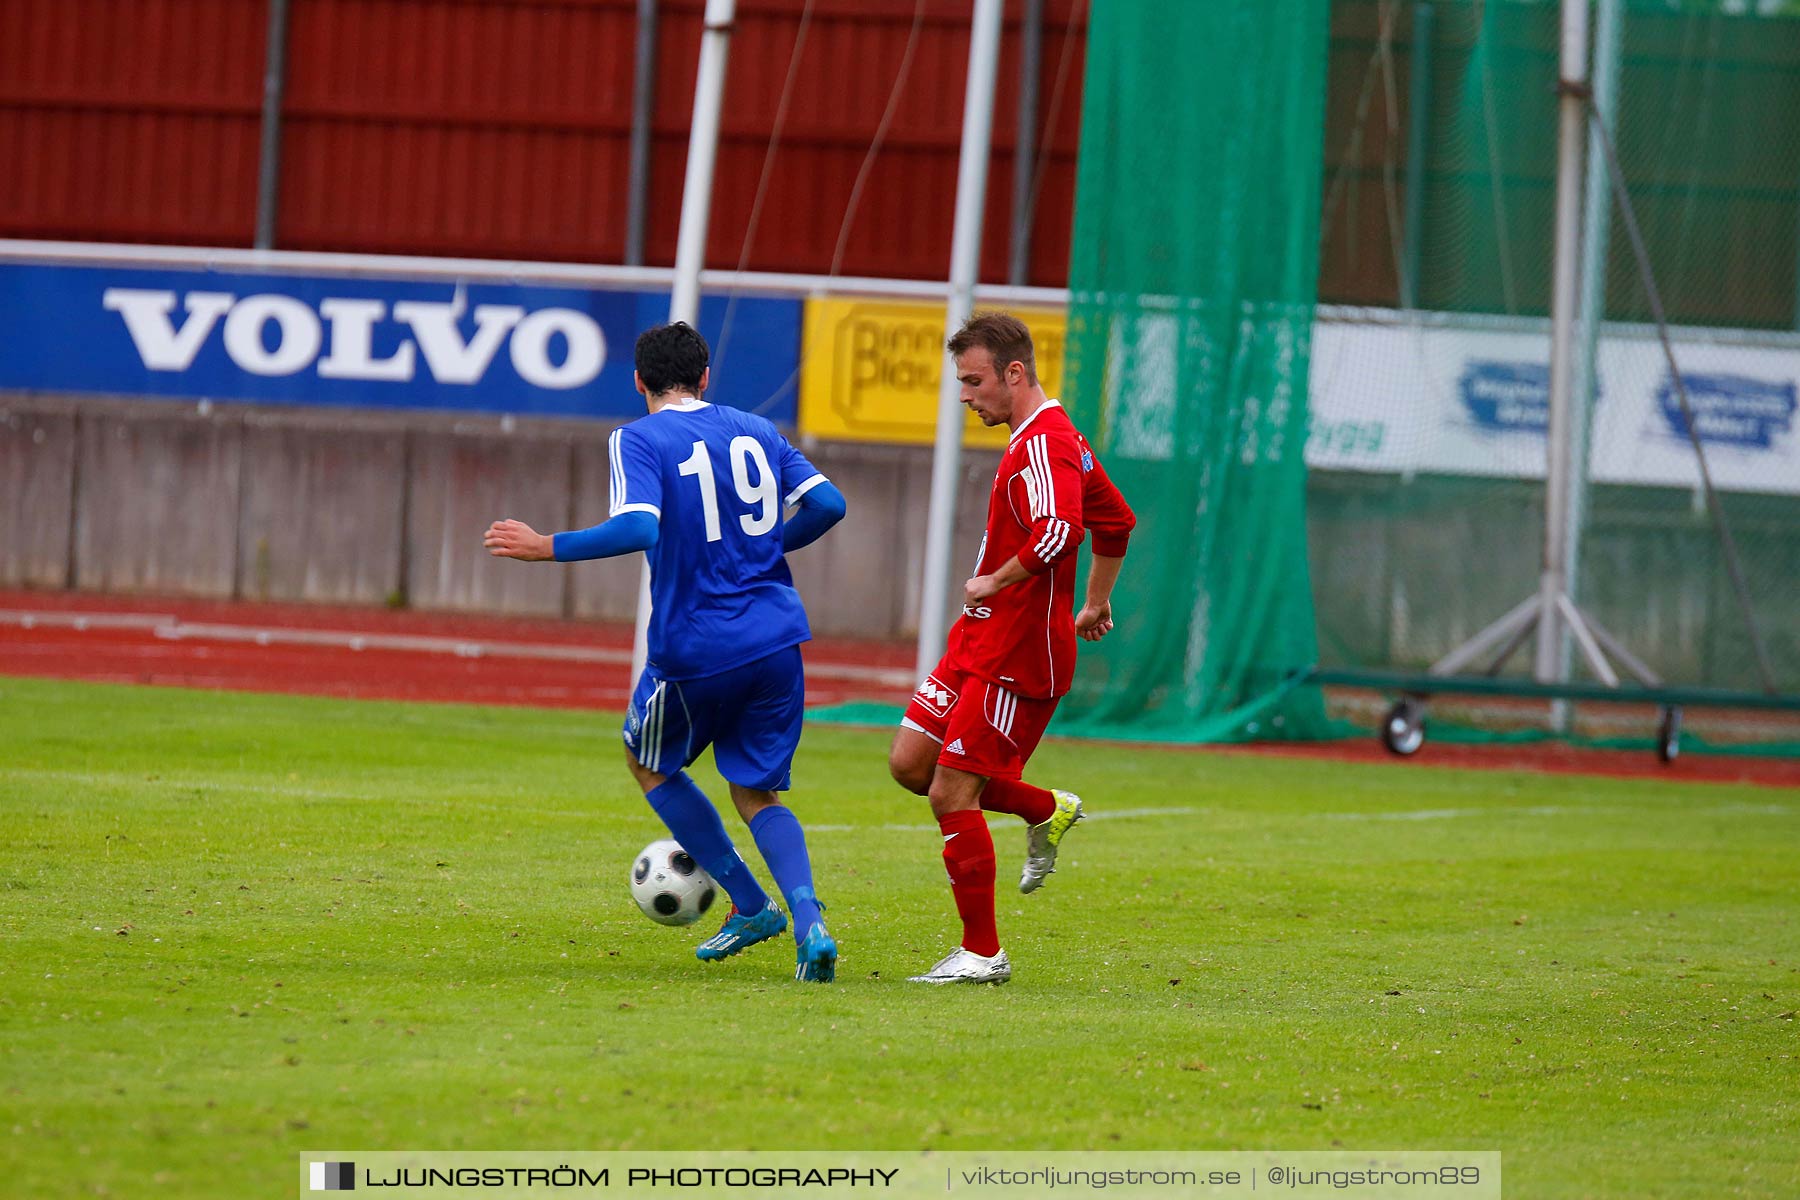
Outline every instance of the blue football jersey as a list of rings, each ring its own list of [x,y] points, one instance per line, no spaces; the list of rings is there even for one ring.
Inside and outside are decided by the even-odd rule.
[[[782,528],[785,508],[826,478],[765,419],[740,410],[696,400],[664,407],[615,430],[610,439],[611,513],[650,512],[659,520],[658,542],[647,552],[651,573],[652,611],[648,634],[649,662],[670,679],[698,678],[727,670],[811,638],[804,610],[783,555]]]

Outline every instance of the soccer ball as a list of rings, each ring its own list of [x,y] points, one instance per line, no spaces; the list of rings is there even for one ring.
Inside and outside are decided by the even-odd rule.
[[[681,927],[696,922],[714,902],[717,892],[716,881],[673,839],[662,839],[649,844],[637,857],[631,870],[630,885],[632,896],[645,915],[661,924]]]

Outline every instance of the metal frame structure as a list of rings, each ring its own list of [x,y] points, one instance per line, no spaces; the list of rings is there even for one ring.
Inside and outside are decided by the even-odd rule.
[[[1570,678],[1571,639],[1592,673],[1609,689],[1621,686],[1609,655],[1648,688],[1660,687],[1662,679],[1579,607],[1574,592],[1579,569],[1579,532],[1585,503],[1588,430],[1603,269],[1598,243],[1603,239],[1609,196],[1583,177],[1590,97],[1588,0],[1562,0],[1559,69],[1559,123],[1551,307],[1551,342],[1544,543],[1538,591],[1431,665],[1428,676],[1446,679],[1492,653],[1486,673],[1494,676],[1535,631],[1534,679],[1538,685],[1566,685]],[[1395,703],[1383,724],[1382,741],[1398,753],[1413,753],[1423,741],[1423,707],[1417,692]],[[1602,0],[1602,40],[1613,62],[1602,70],[1609,104],[1616,102],[1618,0]],[[1552,724],[1565,731],[1570,717],[1562,696],[1553,708]]]
[[[1683,709],[1690,706],[1800,713],[1800,696],[1710,688],[1655,686],[1638,687],[1572,682],[1539,683],[1488,677],[1440,677],[1385,670],[1316,668],[1302,674],[1298,683],[1397,692],[1403,697],[1395,707],[1413,706],[1415,719],[1405,724],[1384,723],[1380,740],[1394,754],[1410,757],[1424,742],[1423,704],[1435,695],[1483,696],[1514,699],[1581,700],[1652,706],[1658,711],[1654,747],[1657,759],[1667,765],[1679,756]]]
[[[944,338],[946,343],[971,314],[980,256],[1002,9],[1001,0],[976,0],[972,25]],[[934,666],[944,650],[948,627],[945,618],[951,580],[951,542],[954,528],[964,426],[959,383],[947,352],[941,369],[917,648],[918,674],[922,676]]]
[[[1800,710],[1800,697],[1778,694],[1730,532],[1712,482],[1683,379],[1610,133],[1617,107],[1623,12],[1621,0],[1599,0],[1599,43],[1592,87],[1589,75],[1588,0],[1562,0],[1559,72],[1559,126],[1551,326],[1551,357],[1544,541],[1539,590],[1431,666],[1424,677],[1376,671],[1311,672],[1311,682],[1398,689],[1403,695],[1389,710],[1379,735],[1396,754],[1411,755],[1424,743],[1424,704],[1433,693],[1492,694],[1552,699],[1552,727],[1567,733],[1570,724],[1569,701],[1579,699],[1650,703],[1659,707],[1657,752],[1665,764],[1677,757],[1683,704],[1704,704]],[[1585,513],[1590,419],[1596,383],[1595,359],[1604,295],[1605,256],[1612,201],[1617,199],[1654,319],[1653,327],[1681,402],[1707,503],[1750,634],[1764,688],[1762,693],[1671,688],[1614,636],[1580,609],[1574,594],[1580,561],[1579,539]],[[1494,678],[1535,630],[1537,637],[1532,684]],[[1571,642],[1600,684],[1571,682]],[[1458,671],[1494,652],[1484,678],[1457,677]],[[1640,688],[1622,687],[1613,660],[1639,681]]]
[[[259,157],[257,201],[254,238],[256,248],[266,250],[273,247],[279,207],[280,170],[282,143],[282,112],[285,101],[288,61],[287,45],[290,20],[289,0],[270,0],[268,14]]]

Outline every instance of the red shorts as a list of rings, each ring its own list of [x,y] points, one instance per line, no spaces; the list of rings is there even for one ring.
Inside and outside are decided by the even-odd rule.
[[[937,763],[988,778],[1017,780],[1042,737],[1060,698],[1034,699],[1015,695],[1000,685],[956,669],[944,660],[927,676],[913,696],[901,724],[924,733],[942,745]]]

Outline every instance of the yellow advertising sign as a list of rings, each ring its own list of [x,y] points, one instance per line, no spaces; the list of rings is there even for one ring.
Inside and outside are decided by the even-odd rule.
[[[799,405],[800,433],[832,440],[930,445],[935,439],[940,367],[945,363],[943,348],[945,306],[926,302],[812,297],[805,308]],[[1051,398],[1060,395],[1067,322],[1064,312],[1052,309],[1013,309],[1032,331],[1039,378]],[[988,430],[972,415],[966,415],[965,446],[1004,447],[1009,433],[1005,425]]]

